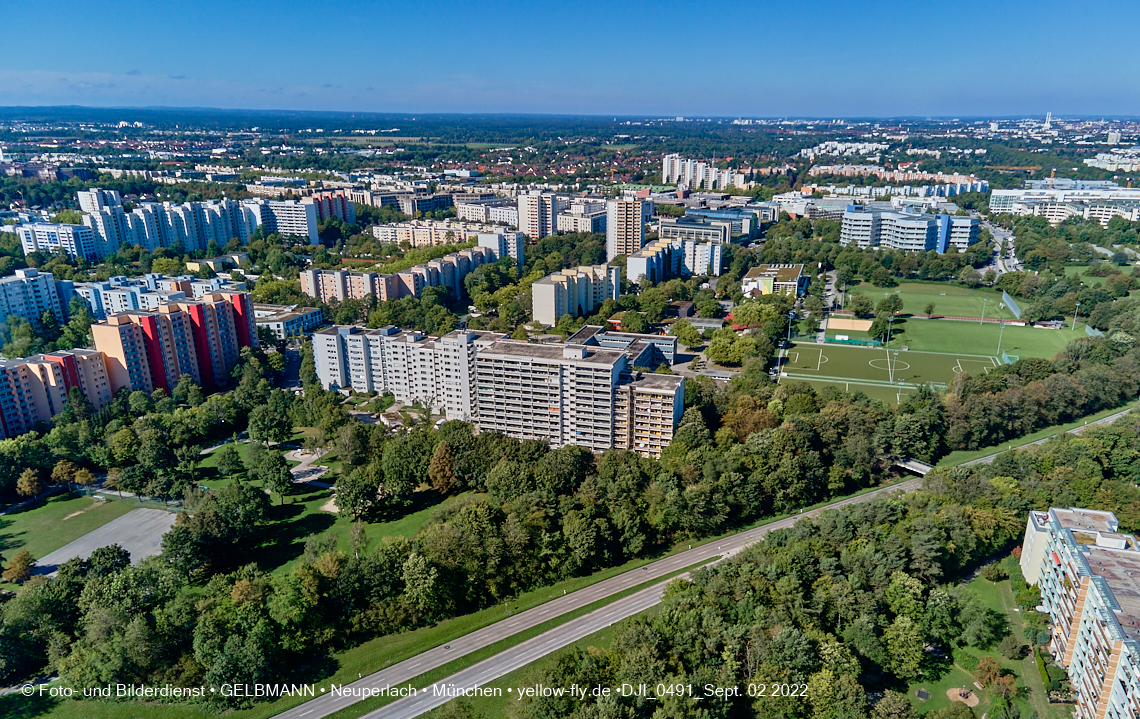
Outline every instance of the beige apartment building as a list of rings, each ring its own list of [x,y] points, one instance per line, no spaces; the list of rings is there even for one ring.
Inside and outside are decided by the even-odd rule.
[[[576,317],[588,314],[609,298],[617,300],[620,292],[620,268],[616,266],[596,265],[565,269],[532,283],[532,312],[534,321],[547,326],[554,326],[560,317],[567,314]]]
[[[653,203],[635,198],[622,198],[607,201],[606,233],[607,237],[607,261],[612,261],[619,256],[628,256],[640,250],[646,243],[646,226],[653,214]]]
[[[615,394],[614,433],[614,446],[658,458],[672,440],[674,431],[679,424],[684,410],[683,387],[684,379],[678,376],[637,373],[630,382],[619,386]]]

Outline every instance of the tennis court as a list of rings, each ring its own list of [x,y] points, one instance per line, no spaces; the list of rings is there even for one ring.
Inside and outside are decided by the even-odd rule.
[[[795,344],[787,351],[781,370],[784,375],[793,379],[838,381],[879,385],[917,385],[930,383],[941,386],[950,383],[957,374],[964,372],[974,375],[986,373],[1000,365],[999,358],[967,354],[922,352],[897,349],[873,348],[826,344],[805,344]]]

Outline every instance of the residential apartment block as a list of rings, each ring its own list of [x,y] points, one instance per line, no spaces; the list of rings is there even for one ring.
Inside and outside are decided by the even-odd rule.
[[[688,189],[725,189],[731,186],[745,187],[746,182],[744,174],[730,169],[719,169],[714,164],[692,159],[683,158],[678,154],[669,154],[664,156],[662,173],[663,183],[681,185]]]
[[[156,273],[149,273],[140,277],[132,278],[117,276],[96,282],[56,283],[61,295],[61,302],[66,306],[72,296],[77,296],[84,300],[94,318],[101,319],[111,314],[136,310],[155,311],[160,305],[189,298],[197,298],[220,291],[235,292],[245,291],[245,282],[230,282],[220,277],[204,280],[187,275],[172,277]]]
[[[844,246],[854,244],[861,248],[876,248],[880,247],[909,251],[936,251],[941,254],[954,246],[960,253],[979,240],[979,218],[961,216],[937,215],[900,211],[885,211],[854,206],[843,213],[840,241]]]
[[[1133,535],[1119,533],[1119,522],[1112,512],[1075,508],[1052,508],[1046,512],[1030,511],[1022,548],[1021,567],[1027,582],[1041,589],[1041,610],[1050,614],[1052,639],[1049,647],[1057,663],[1066,668],[1076,698],[1075,719],[1132,719],[1140,714],[1140,546]]]
[[[493,234],[501,232],[503,228],[495,225],[474,223],[452,220],[416,220],[412,222],[373,226],[372,231],[375,238],[383,244],[400,244],[405,243],[414,248],[428,247],[468,242],[475,239],[481,234]]]
[[[50,312],[60,324],[67,318],[67,307],[61,300],[60,291],[51,273],[41,273],[34,269],[17,269],[13,275],[0,279],[0,322],[5,322],[9,316],[19,317],[29,322],[36,331],[43,329],[41,318],[44,312]]]
[[[675,338],[606,333],[595,327],[571,344],[542,345],[509,340],[499,333],[458,330],[436,339],[417,332],[387,328],[332,327],[313,334],[314,359],[318,376],[324,388],[393,394],[399,402],[422,402],[448,418],[474,422],[481,431],[496,431],[521,439],[538,439],[556,446],[575,444],[599,451],[618,446],[656,457],[670,441],[683,411],[683,378],[666,375],[644,375],[631,369],[635,362],[650,362],[675,352]]]
[[[97,411],[106,407],[112,396],[103,353],[94,350],[78,349],[9,360],[0,360],[0,439],[12,438],[30,431],[39,423],[47,421],[64,410],[70,389],[79,388]]]
[[[556,222],[556,216],[570,205],[570,198],[547,192],[532,191],[518,196],[518,229],[533,241],[555,233],[557,227]]]
[[[576,317],[588,314],[609,298],[617,300],[620,292],[620,268],[616,266],[596,265],[566,269],[556,272],[533,283],[531,287],[533,320],[547,326],[554,326],[560,317],[567,314]]]
[[[179,301],[159,306],[156,311],[136,311],[114,314],[91,327],[96,349],[105,355],[112,394],[123,388],[150,392],[157,388],[171,391],[183,374],[188,374],[203,387],[223,386],[229,383],[229,373],[237,363],[241,347],[258,345],[252,304],[247,293],[219,292],[196,299]]]
[[[804,274],[804,264],[762,264],[750,269],[742,279],[742,293],[747,297],[759,295],[778,294],[797,296],[803,296],[806,292],[810,277]]]
[[[662,217],[659,226],[659,238],[663,240],[690,241],[705,243],[727,244],[731,242],[733,235],[733,224],[731,220],[712,219],[699,216],[686,216],[677,218]]]
[[[691,240],[684,240],[663,238],[652,242],[627,257],[627,273],[630,281],[640,283],[643,276],[648,282],[657,283],[673,278],[698,275],[717,276],[721,275],[722,245],[718,242],[710,242],[702,243]]]
[[[607,238],[607,261],[611,261],[621,255],[629,256],[643,247],[646,240],[646,226],[653,213],[653,203],[635,198],[623,198],[607,202],[606,234]]]
[[[79,225],[40,223],[18,225],[15,230],[25,255],[35,252],[50,254],[62,252],[74,258],[82,258],[90,262],[97,262],[105,256],[101,250],[91,227]]]
[[[1059,180],[1051,186],[1033,186],[1023,189],[993,190],[990,195],[990,212],[1042,216],[1055,225],[1071,217],[1095,220],[1105,227],[1113,216],[1120,216],[1130,221],[1140,220],[1140,188],[1119,187],[1114,182],[1096,183],[1064,183]]]
[[[457,298],[465,295],[464,277],[479,266],[499,260],[494,251],[487,247],[478,246],[452,253],[393,274],[336,270],[311,269],[300,272],[301,290],[306,294],[327,303],[349,299],[362,299],[373,295],[379,300],[384,301],[407,296],[419,297],[426,287],[442,286],[448,288]]]
[[[571,203],[570,207],[556,216],[556,230],[560,232],[601,233],[606,231],[608,211],[605,202],[578,202]]]

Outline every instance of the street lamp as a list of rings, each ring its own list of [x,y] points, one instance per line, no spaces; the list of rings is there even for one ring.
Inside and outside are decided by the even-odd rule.
[[[893,312],[888,318],[888,333],[885,347],[890,345],[889,344],[891,337],[891,333],[893,325]]]
[[[1082,304],[1078,301],[1075,306],[1074,317],[1073,321],[1072,330],[1075,331],[1075,326],[1079,310],[1080,304]]]
[[[999,341],[997,351],[997,356],[1001,356],[1001,348],[1002,338],[1004,331],[1004,326],[1005,324],[1003,320],[1001,323],[1001,328],[999,332]]]
[[[988,298],[983,298],[983,310],[981,318],[980,324],[984,323],[984,318],[986,306],[987,301],[988,303]]]
[[[787,316],[789,320],[788,327],[788,337],[787,342],[790,347],[790,342],[792,327],[792,321],[797,317],[794,311],[791,312],[789,312]]]

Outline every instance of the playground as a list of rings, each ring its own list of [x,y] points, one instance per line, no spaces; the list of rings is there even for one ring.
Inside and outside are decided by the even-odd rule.
[[[916,386],[930,384],[940,387],[947,385],[960,373],[985,374],[1001,365],[1001,360],[996,357],[972,354],[910,351],[899,348],[873,348],[843,345],[796,344],[785,352],[781,369],[782,376],[792,380],[808,381],[816,385],[828,385],[841,387],[846,391],[861,391],[885,401],[897,401]]]

